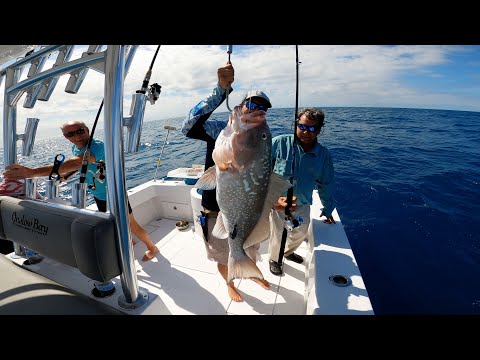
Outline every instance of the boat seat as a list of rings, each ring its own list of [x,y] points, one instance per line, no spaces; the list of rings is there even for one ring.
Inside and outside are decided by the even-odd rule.
[[[9,196],[0,196],[0,238],[6,239],[38,252],[42,255],[64,264],[78,268],[81,273],[91,279],[103,282],[111,279],[121,274],[120,258],[117,246],[114,216],[110,214],[88,209],[79,209],[75,207],[36,200],[16,198]]]
[[[120,311],[115,309],[105,304],[91,299],[84,295],[75,292],[53,281],[13,263],[8,257],[0,254],[0,274],[2,274],[0,281],[0,315],[92,315],[125,315]]]

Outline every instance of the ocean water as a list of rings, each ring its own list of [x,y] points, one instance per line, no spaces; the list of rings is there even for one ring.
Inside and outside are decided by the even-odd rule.
[[[325,108],[326,126],[318,140],[331,151],[334,160],[337,188],[337,209],[355,255],[376,314],[480,314],[480,113],[440,110],[385,108],[342,108]],[[194,163],[204,164],[206,146],[203,142],[185,138],[179,131],[183,118],[144,122],[139,153],[125,155],[125,165],[127,188],[133,187],[154,178],[157,161],[166,137],[165,125],[175,126],[178,130],[170,132],[163,154],[157,178],[165,176],[167,171],[179,167],[189,167]],[[29,157],[18,156],[18,163],[29,166],[37,166],[52,163],[56,154],[61,153],[70,156],[70,143],[59,134],[55,138],[36,140],[34,153]],[[294,108],[269,110],[267,118],[273,136],[293,131]],[[75,177],[60,187],[60,196],[69,201],[71,184],[79,178]],[[226,119],[227,113],[217,113],[211,118]],[[103,139],[103,129],[97,129],[96,138]],[[45,190],[40,179],[38,188],[41,193]],[[3,149],[0,159],[3,170]]]

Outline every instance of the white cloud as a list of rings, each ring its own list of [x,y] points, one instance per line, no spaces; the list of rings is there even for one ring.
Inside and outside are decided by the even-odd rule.
[[[424,79],[436,79],[446,76],[431,67],[450,63],[449,54],[467,51],[463,46],[426,46],[422,45],[402,46],[344,46],[299,45],[299,106],[372,106],[462,109],[480,111],[478,103],[478,77],[475,93],[457,91],[455,96],[433,87],[427,91],[403,80],[404,75],[414,76]],[[158,83],[163,87],[156,105],[146,104],[145,121],[185,116],[192,106],[209,94],[217,81],[217,68],[227,62],[227,45],[162,45],[156,59],[149,84]],[[235,68],[234,92],[229,96],[229,104],[238,103],[247,89],[256,88],[264,90],[270,98],[275,108],[295,107],[296,65],[295,46],[258,45],[245,47],[234,45],[231,60]],[[40,117],[39,136],[51,134],[52,129],[58,129],[63,122],[78,118],[89,124],[93,123],[103,97],[104,74],[90,70],[78,93],[74,95],[63,92],[69,76],[61,76],[49,102],[38,101],[33,109],[23,109],[24,96],[19,102],[17,109],[17,129],[23,129],[27,117]],[[140,88],[158,45],[139,46],[125,82],[124,116],[128,116],[132,94]],[[71,58],[77,58],[86,50],[86,46],[78,46]],[[222,105],[217,111],[227,111],[226,104]],[[53,59],[45,64],[45,69],[51,67]],[[0,106],[3,115],[3,100]],[[104,127],[101,120],[98,127]],[[4,84],[0,90],[3,94]]]

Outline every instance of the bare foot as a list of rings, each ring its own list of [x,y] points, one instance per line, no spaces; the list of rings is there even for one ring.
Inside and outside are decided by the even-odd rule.
[[[259,279],[259,278],[252,277],[250,279],[257,283],[265,289],[269,289],[270,288],[270,284],[267,280],[263,279]]]
[[[239,302],[243,301],[243,299],[240,294],[234,286],[233,281],[231,283],[227,285],[228,293],[228,294],[232,301]]]
[[[154,250],[148,250],[146,251],[144,257],[143,255],[142,261],[148,261],[153,259],[159,251],[159,249],[155,246]]]

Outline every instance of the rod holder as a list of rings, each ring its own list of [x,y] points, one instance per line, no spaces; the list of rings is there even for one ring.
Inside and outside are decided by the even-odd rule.
[[[38,100],[43,101],[48,101],[60,77],[53,77],[46,81],[41,84],[39,93]],[[67,46],[60,48],[57,57],[56,61],[53,67],[56,67],[64,63],[69,62],[73,51],[74,47],[73,45],[67,45]]]
[[[25,108],[33,108],[37,100],[41,89],[41,85],[39,84],[27,90],[27,94],[23,106]],[[41,72],[42,72],[45,63],[49,55],[46,55],[41,57],[37,58],[31,62],[29,70],[27,74],[27,78],[29,78]]]
[[[147,98],[145,94],[140,93],[136,93],[132,95],[132,101],[130,111],[130,117],[124,118],[124,125],[127,129],[127,138],[126,153],[133,153],[138,152],[145,109]]]
[[[25,181],[25,196],[30,199],[36,199],[37,185],[37,179],[35,178],[26,178]]]
[[[81,68],[83,69],[72,72],[70,77],[65,88],[65,92],[75,94],[79,91],[80,86],[82,85],[87,73],[89,69],[88,67]],[[91,54],[95,53],[101,49],[102,45],[90,45],[87,51],[82,54],[82,57],[85,57]]]
[[[59,182],[58,180],[54,180],[50,179],[45,181],[45,197],[48,199],[53,199],[59,196]]]
[[[30,156],[32,152],[39,120],[38,118],[27,118],[27,120],[25,128],[25,132],[22,134],[17,134],[17,140],[22,140],[22,156]]]
[[[86,208],[86,183],[73,183],[72,186],[72,205],[78,208],[83,209],[81,208]]]
[[[45,56],[35,58],[37,59],[32,60],[27,74],[27,77],[31,77],[38,73],[40,73],[43,69],[45,63],[48,58],[49,55],[45,55]]]
[[[25,99],[23,106],[24,108],[28,108],[30,109],[34,107],[39,95],[41,89],[41,85],[37,85],[32,89],[28,90]]]

